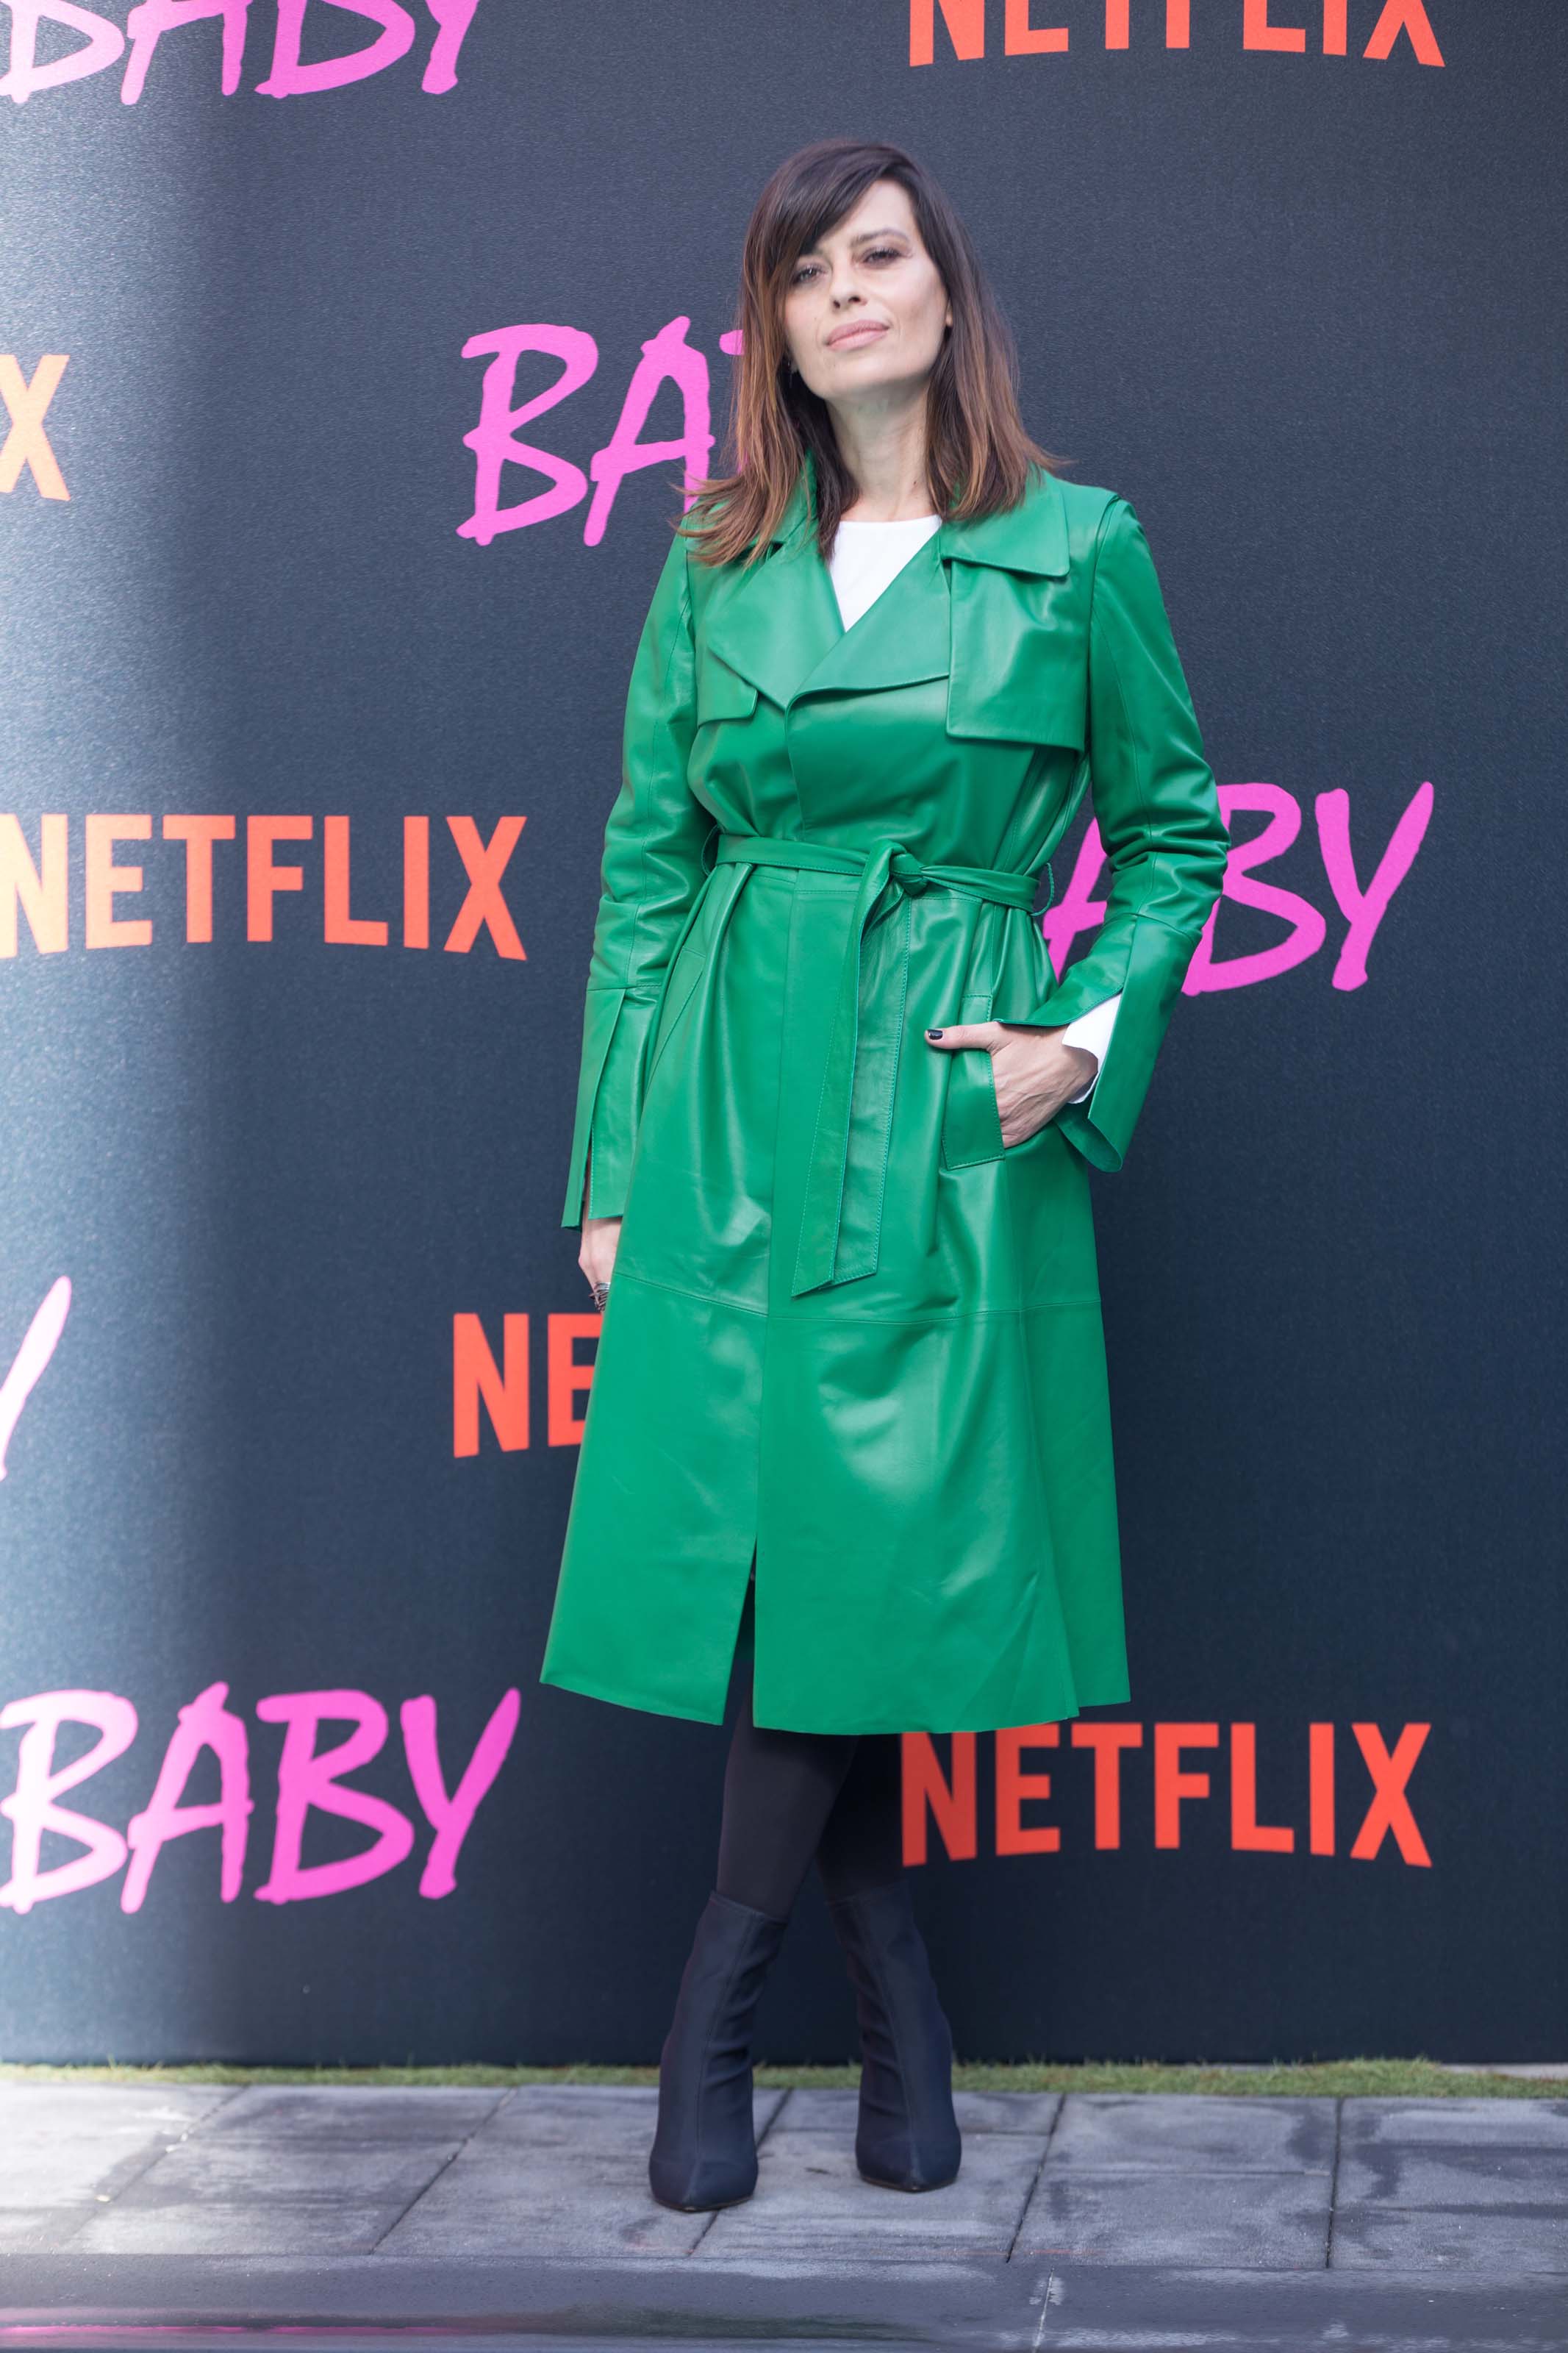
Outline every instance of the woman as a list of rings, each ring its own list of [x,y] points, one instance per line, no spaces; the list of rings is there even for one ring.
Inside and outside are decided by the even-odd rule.
[[[1169,1014],[1223,876],[1227,839],[1144,535],[1124,499],[1060,480],[1018,421],[1012,346],[962,225],[926,173],[895,147],[831,139],[792,156],[762,193],[745,241],[731,472],[704,485],[663,565],[630,677],[621,792],[608,818],[565,1213],[605,1315],[542,1680],[628,1706],[721,1723],[736,1662],[744,1685],[727,1760],[719,1862],[664,2046],[649,2181],[660,2202],[691,2211],[738,2201],[755,2188],[751,2023],[764,1975],[815,1856],[856,1985],[863,2057],[856,2158],[866,2178],[911,2190],[941,2187],[959,2169],[949,2031],[910,1909],[900,1854],[899,1734],[1036,1725],[1128,1698],[1110,1432],[1088,1170],[1121,1166]],[[1112,871],[1102,929],[1060,983],[1030,910],[1087,785]]]

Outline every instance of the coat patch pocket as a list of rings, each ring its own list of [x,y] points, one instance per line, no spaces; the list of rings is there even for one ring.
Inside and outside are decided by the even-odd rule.
[[[953,607],[952,670],[946,730],[952,736],[1060,745],[1081,752],[1087,742],[1087,648],[1085,631],[1066,610],[1053,619],[1026,611],[1015,588],[1005,596],[994,582],[966,583]]]
[[[707,647],[701,647],[697,659],[695,690],[695,713],[697,725],[722,720],[746,720],[752,714],[758,699],[758,686],[734,670]]]
[[[952,1169],[999,1159],[1005,1153],[991,1053],[984,1048],[955,1049],[944,1057],[949,1065],[942,1133],[942,1166]],[[990,996],[965,996],[958,1019],[966,1023],[991,1019]]]
[[[648,1064],[648,1078],[650,1082],[674,1029],[693,996],[706,962],[706,944],[698,925],[683,947],[671,972]]]

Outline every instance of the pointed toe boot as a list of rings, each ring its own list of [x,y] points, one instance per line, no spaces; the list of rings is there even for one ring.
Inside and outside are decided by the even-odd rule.
[[[912,1909],[907,1882],[900,1882],[829,1904],[830,1915],[846,1953],[856,1994],[863,2060],[856,2145],[857,2165],[863,2178],[879,2185],[913,2191],[941,2188],[952,2180],[959,2170],[962,2143],[952,2095],[952,2040]]]
[[[661,2051],[658,2124],[648,2161],[652,2194],[660,2204],[690,2212],[737,2203],[753,2194],[758,2172],[752,2107],[752,2031],[757,1999],[787,1924],[714,1892],[709,1896],[681,1980],[674,2017]]]

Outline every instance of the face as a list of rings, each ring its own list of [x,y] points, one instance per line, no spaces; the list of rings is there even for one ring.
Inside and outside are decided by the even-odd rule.
[[[876,181],[853,208],[794,263],[785,284],[784,322],[787,349],[807,387],[832,406],[882,405],[921,389],[936,361],[952,315],[944,285],[921,237],[909,195],[897,181]]]

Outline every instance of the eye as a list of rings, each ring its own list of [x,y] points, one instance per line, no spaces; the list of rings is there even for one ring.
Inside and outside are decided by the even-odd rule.
[[[900,248],[884,247],[868,249],[865,258],[869,260],[894,259],[901,258]]]
[[[802,283],[808,275],[817,267],[814,264],[807,263],[800,266],[792,275],[790,281],[792,285]]]

